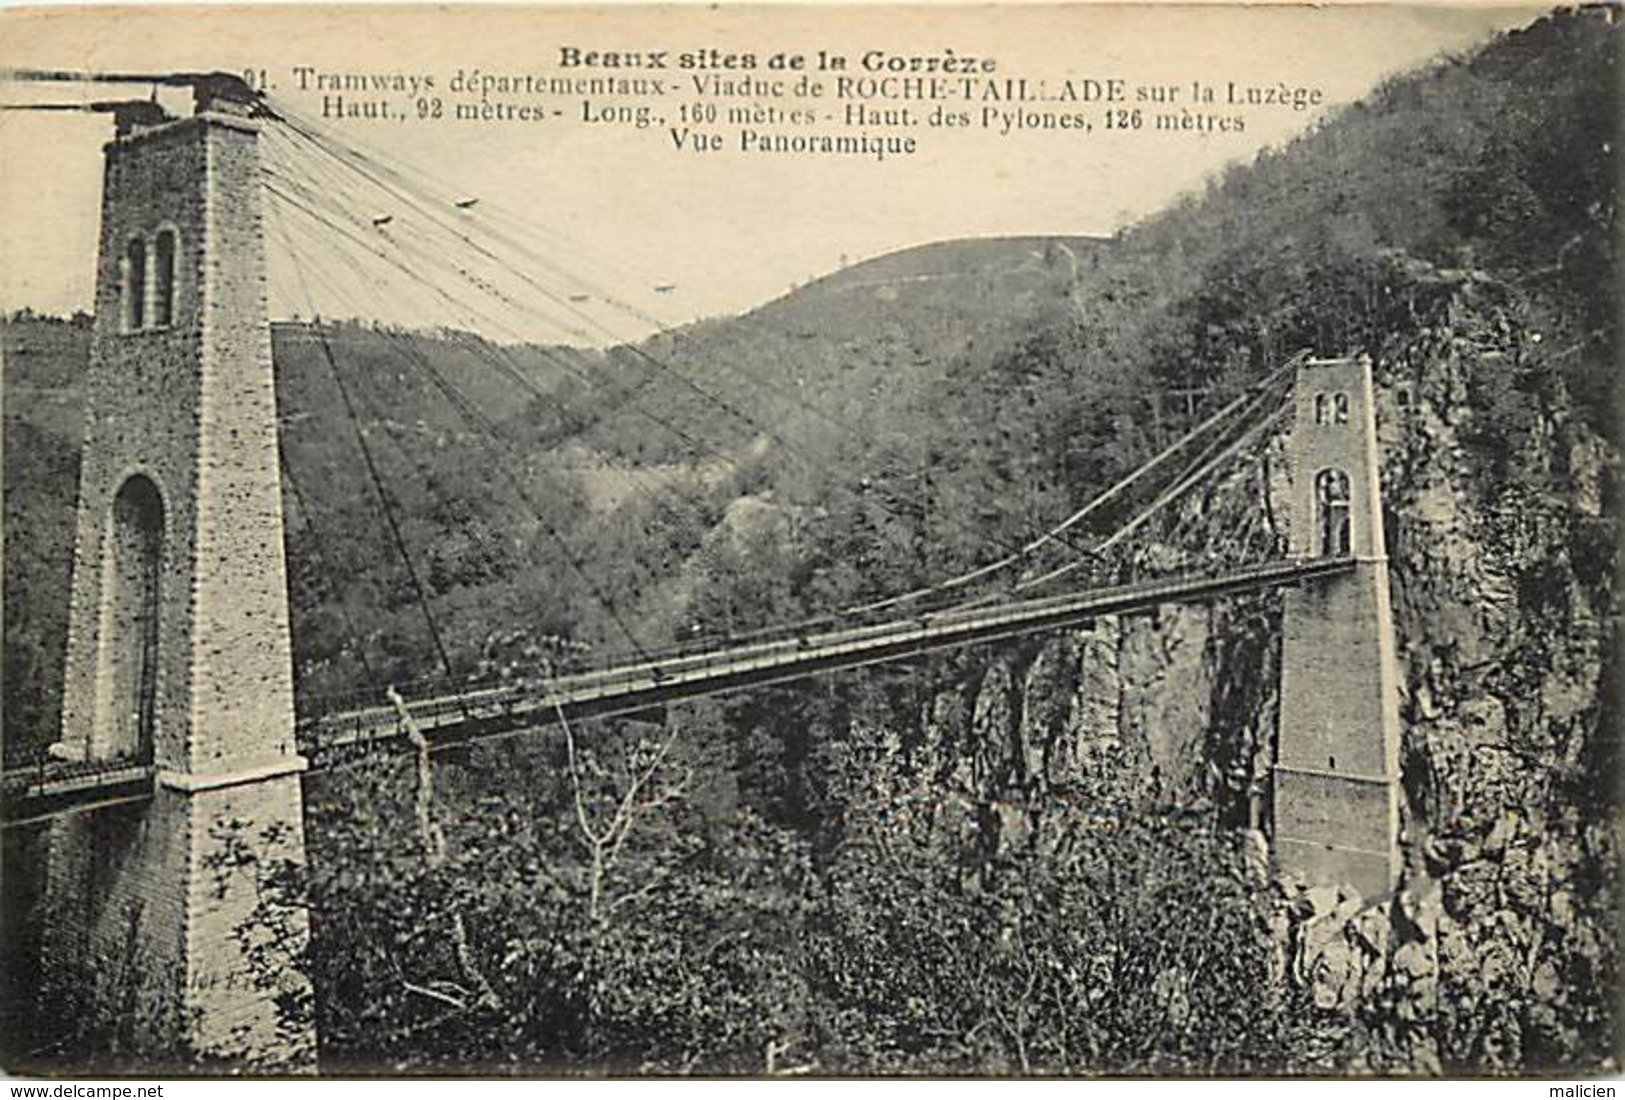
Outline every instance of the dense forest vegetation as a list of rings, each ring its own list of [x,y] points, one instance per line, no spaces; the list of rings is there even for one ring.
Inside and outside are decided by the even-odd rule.
[[[973,567],[1044,528],[1150,454],[1198,409],[1167,395],[1256,382],[1297,350],[1371,354],[1386,391],[1421,391],[1429,362],[1451,361],[1464,477],[1554,524],[1516,595],[1529,638],[1596,635],[1565,760],[1539,787],[1573,887],[1528,902],[1567,921],[1527,953],[1534,970],[1429,969],[1430,988],[1374,979],[1334,990],[1294,964],[1314,902],[1268,880],[1240,811],[1228,769],[1242,720],[1217,707],[1200,768],[1175,791],[1133,746],[1104,739],[1062,783],[1052,756],[998,742],[996,658],[974,653],[675,709],[662,726],[624,720],[480,749],[428,773],[394,756],[362,761],[307,785],[311,870],[298,884],[313,905],[315,1004],[325,1069],[731,1072],[1404,1072],[1603,1068],[1616,1051],[1613,848],[1593,827],[1613,814],[1606,672],[1615,665],[1618,31],[1601,11],[1559,15],[1399,79],[1110,241],[1047,239],[940,246],[852,268],[739,319],[710,321],[611,352],[491,347],[470,336],[337,324],[327,333],[347,373],[366,380],[363,413],[456,678],[536,675],[545,665],[796,621]],[[302,700],[436,673],[437,656],[368,484],[311,324],[276,327],[296,673]],[[58,702],[84,322],[15,317],[7,324],[5,710],[9,753],[35,752],[51,731]],[[1407,758],[1412,872],[1447,879],[1494,838],[1447,796],[1413,685]],[[1402,961],[1409,944],[1447,940],[1437,917],[1397,911],[1380,936],[1346,933],[1339,948]],[[1059,728],[1041,706],[1048,658],[1037,642],[1010,648],[1028,676],[1015,727]],[[1445,889],[1446,924],[1493,959],[1496,911]],[[456,379],[493,434],[473,434],[415,365],[428,358]],[[1428,591],[1397,575],[1402,632],[1427,640]],[[1267,633],[1268,600],[1234,611],[1240,647]],[[944,685],[980,684],[961,714],[944,703]]]

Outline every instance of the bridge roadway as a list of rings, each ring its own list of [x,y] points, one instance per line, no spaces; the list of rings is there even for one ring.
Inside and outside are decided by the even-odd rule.
[[[893,661],[933,651],[1079,625],[1102,616],[1128,614],[1171,603],[1185,604],[1287,585],[1353,570],[1355,558],[1277,560],[1218,575],[1185,574],[1039,599],[929,612],[910,617],[631,663],[554,677],[546,683],[521,681],[405,700],[405,707],[432,750],[555,724],[561,712],[567,720],[630,714],[685,700],[800,679],[811,675]],[[151,795],[156,769],[126,760],[51,764],[5,771],[0,821],[9,824]],[[337,710],[300,722],[300,747],[315,767],[361,745],[399,741],[406,732],[394,706],[373,704]]]

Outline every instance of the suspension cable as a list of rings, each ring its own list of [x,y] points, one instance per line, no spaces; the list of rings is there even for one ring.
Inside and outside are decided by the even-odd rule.
[[[1289,414],[1291,408],[1283,407],[1268,416],[1235,440],[1218,455],[1168,489],[1137,515],[1096,548],[1098,554],[1110,549],[1147,522],[1162,509],[1193,486],[1219,470],[1246,446]],[[1027,591],[1069,574],[1087,563],[1087,559],[1079,559],[1056,568],[1038,577],[1017,583],[1012,590],[1017,593]]]
[[[881,600],[846,609],[840,614],[861,615],[967,585],[1024,560],[1118,496],[1191,443],[1247,404],[1296,366],[1296,358],[1251,387],[1165,448],[1038,537],[1015,551],[995,561],[940,582]]]
[[[618,608],[591,576],[586,565],[553,523],[546,518],[544,510],[507,465],[499,461],[494,465],[514,493],[532,514],[538,523],[559,548],[567,563],[586,585],[589,592],[623,634],[634,651],[642,655],[645,651]],[[502,439],[495,425],[460,394],[453,398],[454,390],[446,383],[442,391],[456,413],[475,430],[504,449],[511,463],[515,458]],[[331,367],[333,359],[325,331],[318,323],[314,327]],[[345,389],[346,405],[353,417],[355,408]],[[447,660],[443,660],[448,677],[454,675]],[[432,372],[438,383],[446,381],[436,372]],[[295,255],[293,262],[302,275],[302,270]],[[285,236],[285,242],[291,251],[293,243]],[[412,576],[416,585],[415,569]]]
[[[327,543],[326,537],[314,511],[309,504],[289,464],[285,448],[279,445],[279,462],[284,480],[292,493],[302,521],[314,540],[314,552],[317,558],[317,565],[326,583],[322,587],[327,590],[328,599],[335,601],[348,639],[361,665],[366,679],[373,691],[381,690],[382,684],[367,655],[364,641],[346,602],[332,588],[332,580],[336,573],[322,561]]]
[[[459,394],[442,372],[409,338],[391,335],[391,340],[425,373],[465,420],[471,422],[471,403]],[[523,376],[523,371],[502,349],[478,340],[467,340],[460,344],[538,398],[546,398],[546,394]],[[633,469],[628,474],[629,484],[634,491],[671,517],[680,520],[684,517],[673,506],[645,485],[639,471]],[[681,494],[675,488],[670,491],[686,499],[690,506],[703,509],[707,503],[699,494]],[[482,417],[486,425],[484,430],[506,446],[510,445],[499,427]],[[655,423],[680,436],[686,433],[651,414],[646,414]],[[301,213],[341,231],[303,206],[297,206]],[[590,386],[592,381],[561,360],[555,360]],[[273,187],[269,190],[280,201],[292,201]],[[721,455],[721,460],[739,471],[731,459]],[[426,283],[432,291],[439,289]],[[404,265],[402,270],[412,274]]]
[[[457,308],[476,315],[484,314],[488,320],[495,320],[489,313],[470,307],[387,253],[354,236],[350,230],[301,201],[281,191],[277,185],[266,184],[268,192],[304,215],[349,239],[353,243],[389,264]],[[550,395],[536,386],[500,347],[490,347],[480,354],[532,396],[546,400]],[[697,453],[712,454],[711,447],[681,428],[642,408],[633,408],[636,413],[687,443]],[[546,359],[590,387],[597,384],[577,367],[543,347],[531,345]],[[725,455],[718,455],[719,459],[737,469],[737,464]],[[508,328],[497,320],[498,328]]]
[[[411,559],[404,537],[386,491],[348,385],[339,369],[324,329],[317,323],[315,328],[325,361],[339,391],[362,455],[369,480],[379,502],[393,541],[407,574],[438,658],[448,678],[455,675],[446,647],[430,607],[426,590]],[[289,245],[291,261],[308,304],[311,300],[302,265],[290,241]]]
[[[288,111],[278,117],[291,132],[335,162],[360,175],[379,188],[405,201],[422,213],[434,224],[496,263],[510,274],[530,284],[552,300],[558,301],[557,294],[457,229],[450,227],[420,200],[404,192],[405,188],[380,179],[374,169],[354,164],[337,150],[343,150],[366,161],[366,156],[336,140],[332,141],[333,149],[324,136],[296,120],[297,112]],[[670,377],[743,423],[751,426],[777,443],[813,470],[822,470],[822,463],[806,453],[772,427],[764,424],[699,385],[676,368],[651,354],[638,344],[623,344],[628,352]],[[774,383],[750,374],[751,383],[774,388]],[[1056,537],[1074,551],[1084,551],[1057,533]],[[791,400],[812,411],[820,410],[792,395]],[[881,507],[895,518],[904,519],[890,506],[882,503]],[[615,335],[595,319],[586,318],[610,335]],[[1002,538],[995,538],[1009,550],[1015,547]],[[558,303],[578,313],[582,312],[563,302]]]
[[[1064,538],[1066,532],[1188,446],[1190,442],[1223,420],[1249,399],[1252,391],[1242,394],[1150,460],[1055,526],[996,561],[944,581],[896,596],[846,609],[839,614],[862,614],[963,586],[1026,559],[1051,542],[1058,541],[1081,553],[1092,553]],[[566,308],[555,292],[524,272],[513,269],[501,256],[447,223],[414,194],[409,182],[394,184],[378,175],[380,171],[399,178],[399,174],[381,164],[374,168],[354,163],[354,157],[369,162],[368,156],[333,140],[349,157],[329,146],[329,139],[286,116],[281,118],[287,130],[334,162],[425,215],[432,224]],[[770,428],[766,428],[720,398],[695,384],[680,372],[636,347],[631,351],[741,420],[766,430],[769,436],[799,455],[799,450]],[[457,266],[458,273],[486,293],[495,295],[517,311],[525,306],[467,270]],[[1253,389],[1263,389],[1292,367],[1289,362]],[[386,231],[383,235],[400,250],[405,247]],[[504,239],[508,247],[523,250],[521,244]],[[881,502],[883,509],[891,511],[891,507]],[[590,317],[588,322],[603,325]]]

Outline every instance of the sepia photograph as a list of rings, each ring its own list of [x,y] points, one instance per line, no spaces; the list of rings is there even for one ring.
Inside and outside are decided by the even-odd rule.
[[[1562,1096],[1609,1096],[1620,1068],[1620,282],[1621,11],[1613,5],[737,4],[24,5],[0,10],[0,400],[3,405],[3,770],[0,775],[0,1072],[14,1079],[698,1078],[1535,1079]]]

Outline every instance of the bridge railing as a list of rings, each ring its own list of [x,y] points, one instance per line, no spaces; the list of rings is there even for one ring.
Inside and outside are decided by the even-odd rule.
[[[7,794],[18,788],[102,775],[106,773],[149,767],[152,762],[134,753],[116,756],[81,760],[68,760],[51,756],[43,750],[25,762],[8,765],[0,773],[0,785]]]
[[[900,616],[896,610],[871,609],[849,612],[835,612],[790,623],[747,630],[703,634],[656,646],[641,646],[636,650],[618,650],[603,654],[590,666],[569,668],[550,677],[540,669],[507,677],[499,673],[419,678],[393,684],[406,702],[424,701],[462,693],[498,689],[519,681],[534,690],[536,682],[605,673],[611,670],[655,667],[690,658],[708,658],[723,649],[734,650],[753,645],[774,646],[803,642],[808,637],[872,626],[889,628],[894,623],[952,611],[954,594],[945,594],[934,600],[928,596],[914,602],[912,612]],[[301,722],[315,722],[331,714],[385,705],[382,687],[318,695],[299,701]]]
[[[696,651],[671,646],[663,657],[647,652],[638,660],[549,677],[540,675],[493,681],[439,679],[419,682],[403,698],[414,717],[426,720],[566,705],[611,694],[622,689],[657,689],[664,683],[687,682],[707,673],[732,674],[795,664],[803,654],[818,656],[1013,625],[1099,605],[1109,615],[1113,606],[1149,596],[1191,594],[1204,588],[1229,589],[1259,581],[1285,583],[1305,574],[1344,568],[1349,562],[1342,559],[1280,559],[1218,574],[1192,569],[1146,580],[1037,599],[923,612],[878,623]],[[386,736],[393,734],[399,715],[373,692],[352,695],[353,706],[313,719],[320,728]]]

